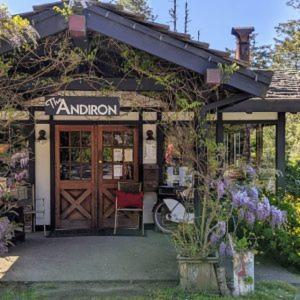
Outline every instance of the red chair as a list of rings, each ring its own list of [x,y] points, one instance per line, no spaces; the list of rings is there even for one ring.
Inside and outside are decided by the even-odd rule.
[[[144,235],[143,209],[143,202],[142,183],[122,182],[118,182],[118,189],[116,192],[115,209],[115,213],[114,234],[118,233],[117,232],[119,211],[124,213],[131,212],[138,213],[138,218],[139,224],[138,228],[142,227],[142,235]]]

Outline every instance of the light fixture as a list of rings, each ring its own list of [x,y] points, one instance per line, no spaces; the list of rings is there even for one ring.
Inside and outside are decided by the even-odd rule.
[[[37,142],[42,143],[46,142],[47,141],[46,132],[45,130],[40,130],[38,133],[38,135]]]

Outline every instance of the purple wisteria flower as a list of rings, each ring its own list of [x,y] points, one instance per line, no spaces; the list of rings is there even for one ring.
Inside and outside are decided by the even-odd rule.
[[[281,210],[274,206],[271,206],[271,218],[270,223],[272,227],[280,226],[284,224],[286,221],[286,212],[281,211]]]
[[[251,166],[249,164],[246,168],[246,175],[251,178],[254,178],[256,176],[256,172],[254,168]]]
[[[268,198],[264,197],[262,201],[257,204],[257,212],[256,210],[257,219],[260,221],[264,221],[269,218],[270,214],[270,204]]]
[[[250,196],[253,200],[258,201],[259,199],[259,192],[257,188],[255,187],[251,187],[248,192],[249,198]]]
[[[219,247],[219,252],[221,256],[226,256],[226,252],[227,244],[226,246],[225,242],[221,242],[220,246]]]
[[[221,242],[219,248],[219,252],[221,256],[229,256],[229,257],[233,256],[233,253],[231,247],[228,243],[226,244],[225,242]]]
[[[213,233],[210,235],[210,241],[212,245],[215,245],[219,242],[220,238],[217,234]]]
[[[232,195],[233,206],[237,208],[241,206],[242,206],[249,201],[249,198],[246,191],[242,191],[238,190],[238,191],[233,192]]]
[[[246,211],[245,214],[245,220],[249,225],[253,225],[255,223],[256,219],[255,215],[254,213],[250,211]]]

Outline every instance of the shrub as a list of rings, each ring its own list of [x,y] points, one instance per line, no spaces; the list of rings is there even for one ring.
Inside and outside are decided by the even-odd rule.
[[[287,221],[284,227],[273,229],[267,228],[261,224],[257,224],[254,228],[254,232],[257,237],[258,249],[264,254],[275,258],[280,261],[283,265],[288,266],[288,265],[293,266],[299,270],[300,270],[300,197],[289,193],[284,194],[280,193],[276,194],[266,193],[270,201],[270,203],[287,212]]]

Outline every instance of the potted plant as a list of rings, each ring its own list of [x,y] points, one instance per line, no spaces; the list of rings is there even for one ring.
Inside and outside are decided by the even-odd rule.
[[[177,259],[179,267],[180,285],[183,289],[211,293],[217,293],[221,290],[225,293],[222,287],[225,276],[225,272],[222,279],[222,271],[218,266],[219,258],[218,251],[220,243],[227,233],[227,226],[230,216],[227,209],[227,203],[221,199],[224,191],[223,183],[219,180],[210,180],[206,179],[206,184],[203,185],[204,189],[197,191],[203,195],[203,201],[201,201],[201,211],[199,220],[196,219],[194,223],[181,223],[173,233],[172,238],[178,253]]]
[[[276,207],[271,205],[268,199],[259,188],[257,173],[255,169],[249,166],[241,167],[240,173],[244,175],[237,178],[239,179],[227,178],[224,185],[227,192],[225,197],[228,204],[227,208],[230,208],[230,213],[231,217],[228,221],[227,225],[228,231],[224,239],[220,244],[220,255],[227,258],[225,262],[228,276],[231,282],[231,286],[232,294],[236,296],[244,295],[250,292],[254,291],[254,265],[255,249],[257,238],[253,232],[254,227],[258,225],[272,228],[284,226],[286,219],[286,212],[280,210]]]

